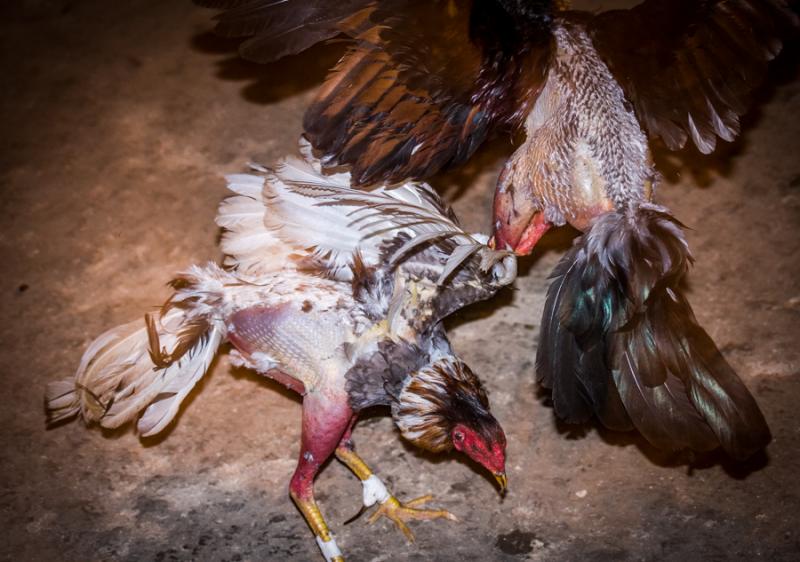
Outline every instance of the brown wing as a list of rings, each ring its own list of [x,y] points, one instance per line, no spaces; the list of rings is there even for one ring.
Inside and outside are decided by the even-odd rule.
[[[299,53],[318,43],[340,34],[339,22],[374,2],[374,0],[193,0],[196,5],[225,11],[216,16],[215,33],[225,37],[250,37],[238,47],[242,58],[262,63],[272,62],[285,56]]]
[[[797,17],[783,0],[648,0],[629,10],[615,10],[599,14],[587,23],[596,48],[633,104],[639,120],[652,138],[661,137],[669,149],[682,149],[689,135],[702,153],[711,153],[715,148],[717,137],[730,141],[739,133],[739,116],[745,112],[752,91],[763,79],[767,62],[779,53],[783,41],[797,31]]]
[[[520,124],[542,84],[550,53],[550,1],[527,2],[522,9],[515,1],[476,0],[472,2],[434,1],[408,2],[408,10],[396,10],[382,2],[363,11],[344,23],[343,29],[355,39],[355,45],[335,68],[305,115],[304,126],[309,140],[323,155],[326,165],[350,164],[355,185],[426,178],[448,165],[466,160],[485,139],[492,126]]]
[[[249,37],[239,48],[243,57],[264,63],[298,52],[344,32],[355,44],[333,71],[305,116],[304,124],[309,141],[323,154],[326,165],[351,164],[355,185],[426,178],[447,165],[465,161],[484,140],[493,125],[519,125],[541,87],[549,59],[552,0],[195,0],[196,4],[224,10],[217,18],[216,32],[227,37]]]

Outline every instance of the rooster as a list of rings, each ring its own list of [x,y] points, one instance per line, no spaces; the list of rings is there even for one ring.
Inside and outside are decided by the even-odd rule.
[[[198,4],[225,9],[218,17],[217,32],[229,37],[248,37],[240,46],[242,56],[266,63],[344,33],[352,45],[331,73],[305,114],[304,131],[326,166],[351,165],[355,186],[429,176],[469,158],[493,129],[524,129],[525,139],[504,166],[494,196],[493,244],[525,256],[550,227],[569,224],[584,232],[553,272],[541,326],[536,365],[538,382],[551,389],[556,415],[569,422],[584,422],[594,416],[610,429],[636,430],[660,449],[705,451],[721,447],[735,459],[745,459],[772,440],[765,419],[750,393],[697,321],[680,285],[692,260],[681,223],[653,200],[658,179],[648,141],[659,138],[670,150],[682,149],[689,139],[703,154],[713,152],[718,138],[733,141],[750,96],[786,38],[796,33],[798,19],[783,0],[645,0],[631,9],[599,13],[559,10],[558,2],[543,0],[359,0],[339,1],[198,0]]]
[[[228,187],[237,194],[222,202],[216,223],[226,230],[220,245],[227,256],[224,268],[214,264],[191,268],[171,282],[174,292],[160,311],[102,334],[85,352],[73,380],[50,383],[46,394],[51,423],[76,416],[112,429],[138,417],[137,428],[143,437],[160,433],[176,416],[179,406],[206,371],[223,341],[233,344],[232,361],[278,381],[303,396],[302,439],[299,461],[289,486],[290,495],[309,524],[326,560],[341,560],[341,552],[314,499],[313,482],[324,461],[334,454],[363,482],[363,507],[380,504],[371,521],[387,516],[413,541],[406,519],[455,519],[448,511],[419,507],[431,499],[428,495],[403,504],[393,496],[355,451],[351,434],[360,410],[372,406],[388,406],[403,438],[428,451],[459,450],[492,473],[505,492],[505,435],[490,411],[486,393],[476,375],[452,352],[441,319],[467,304],[489,297],[515,279],[516,261],[513,253],[489,249],[486,236],[466,234],[450,211],[426,184],[410,183],[363,192],[351,188],[349,173],[326,174],[308,152],[304,159],[288,158],[274,171],[260,168],[257,173],[230,176]]]

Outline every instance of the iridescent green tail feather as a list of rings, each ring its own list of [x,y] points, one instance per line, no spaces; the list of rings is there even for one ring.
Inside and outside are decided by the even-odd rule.
[[[594,415],[608,428],[622,430],[637,428],[651,444],[666,450],[689,449],[703,451],[721,447],[735,459],[744,459],[766,446],[772,437],[756,401],[696,319],[679,285],[692,260],[683,232],[683,226],[663,208],[650,204],[601,216],[562,259],[553,272],[544,311],[537,356],[537,381],[551,390],[556,414],[567,422],[581,423]]]

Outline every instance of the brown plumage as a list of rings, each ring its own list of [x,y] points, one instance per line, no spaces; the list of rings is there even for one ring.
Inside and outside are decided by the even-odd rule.
[[[669,149],[681,149],[690,137],[701,153],[709,153],[715,149],[717,137],[730,141],[739,133],[739,118],[747,109],[753,89],[763,80],[768,62],[781,52],[783,40],[795,32],[797,18],[782,0],[742,0],[736,1],[682,0],[658,1],[649,0],[629,10],[615,10],[595,15],[587,24],[594,46],[632,103],[642,126],[652,138],[660,137]]]
[[[357,184],[425,177],[468,158],[494,128],[522,127],[559,54],[552,32],[575,25],[585,32],[602,64],[610,70],[649,138],[661,138],[670,149],[682,148],[689,137],[703,153],[712,151],[718,137],[730,141],[736,134],[751,93],[763,76],[767,62],[780,51],[782,40],[793,32],[796,19],[783,0],[648,0],[631,9],[594,14],[571,11],[556,12],[554,3],[547,0],[361,0],[339,1],[196,0],[202,5],[226,10],[218,16],[217,32],[230,37],[250,37],[239,49],[244,57],[266,63],[342,33],[352,39],[352,47],[332,72],[308,110],[303,124],[313,145],[325,154],[327,165],[351,164]]]
[[[215,1],[213,7],[227,9],[218,18],[217,31],[226,36],[254,35],[240,48],[244,57],[268,62],[286,54],[286,47],[270,38],[289,35],[289,44],[311,46],[312,39],[342,33],[352,39],[351,47],[332,72],[306,113],[303,128],[314,146],[325,154],[325,165],[351,164],[354,184],[363,186],[382,181],[395,182],[410,178],[423,178],[469,158],[496,126],[520,126],[544,81],[549,54],[548,17],[538,12],[550,2],[530,1],[527,8],[508,12],[500,2],[406,1],[391,0],[350,2],[352,10],[347,12],[339,1],[290,1],[277,6],[269,0],[254,0],[246,3]],[[325,13],[328,32],[321,34],[317,14]]]
[[[489,404],[487,395],[477,377],[465,363],[459,361],[445,364],[436,364],[419,371],[415,377],[408,379],[400,392],[399,400],[393,406],[393,414],[400,420],[399,425],[404,434],[416,436],[414,441],[428,450],[437,452],[452,449],[451,434],[456,425],[465,423],[476,427],[487,436],[496,432],[497,429],[485,424],[478,427],[473,420],[482,418],[489,413]]]

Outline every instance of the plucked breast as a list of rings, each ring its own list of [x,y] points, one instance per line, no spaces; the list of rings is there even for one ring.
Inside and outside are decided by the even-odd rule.
[[[341,315],[315,312],[313,302],[305,301],[301,303],[284,303],[276,306],[250,307],[234,313],[229,320],[229,338],[236,348],[260,370],[275,368],[301,381],[309,392],[318,387],[323,377],[335,375],[344,360],[342,345],[347,337],[349,322]]]

